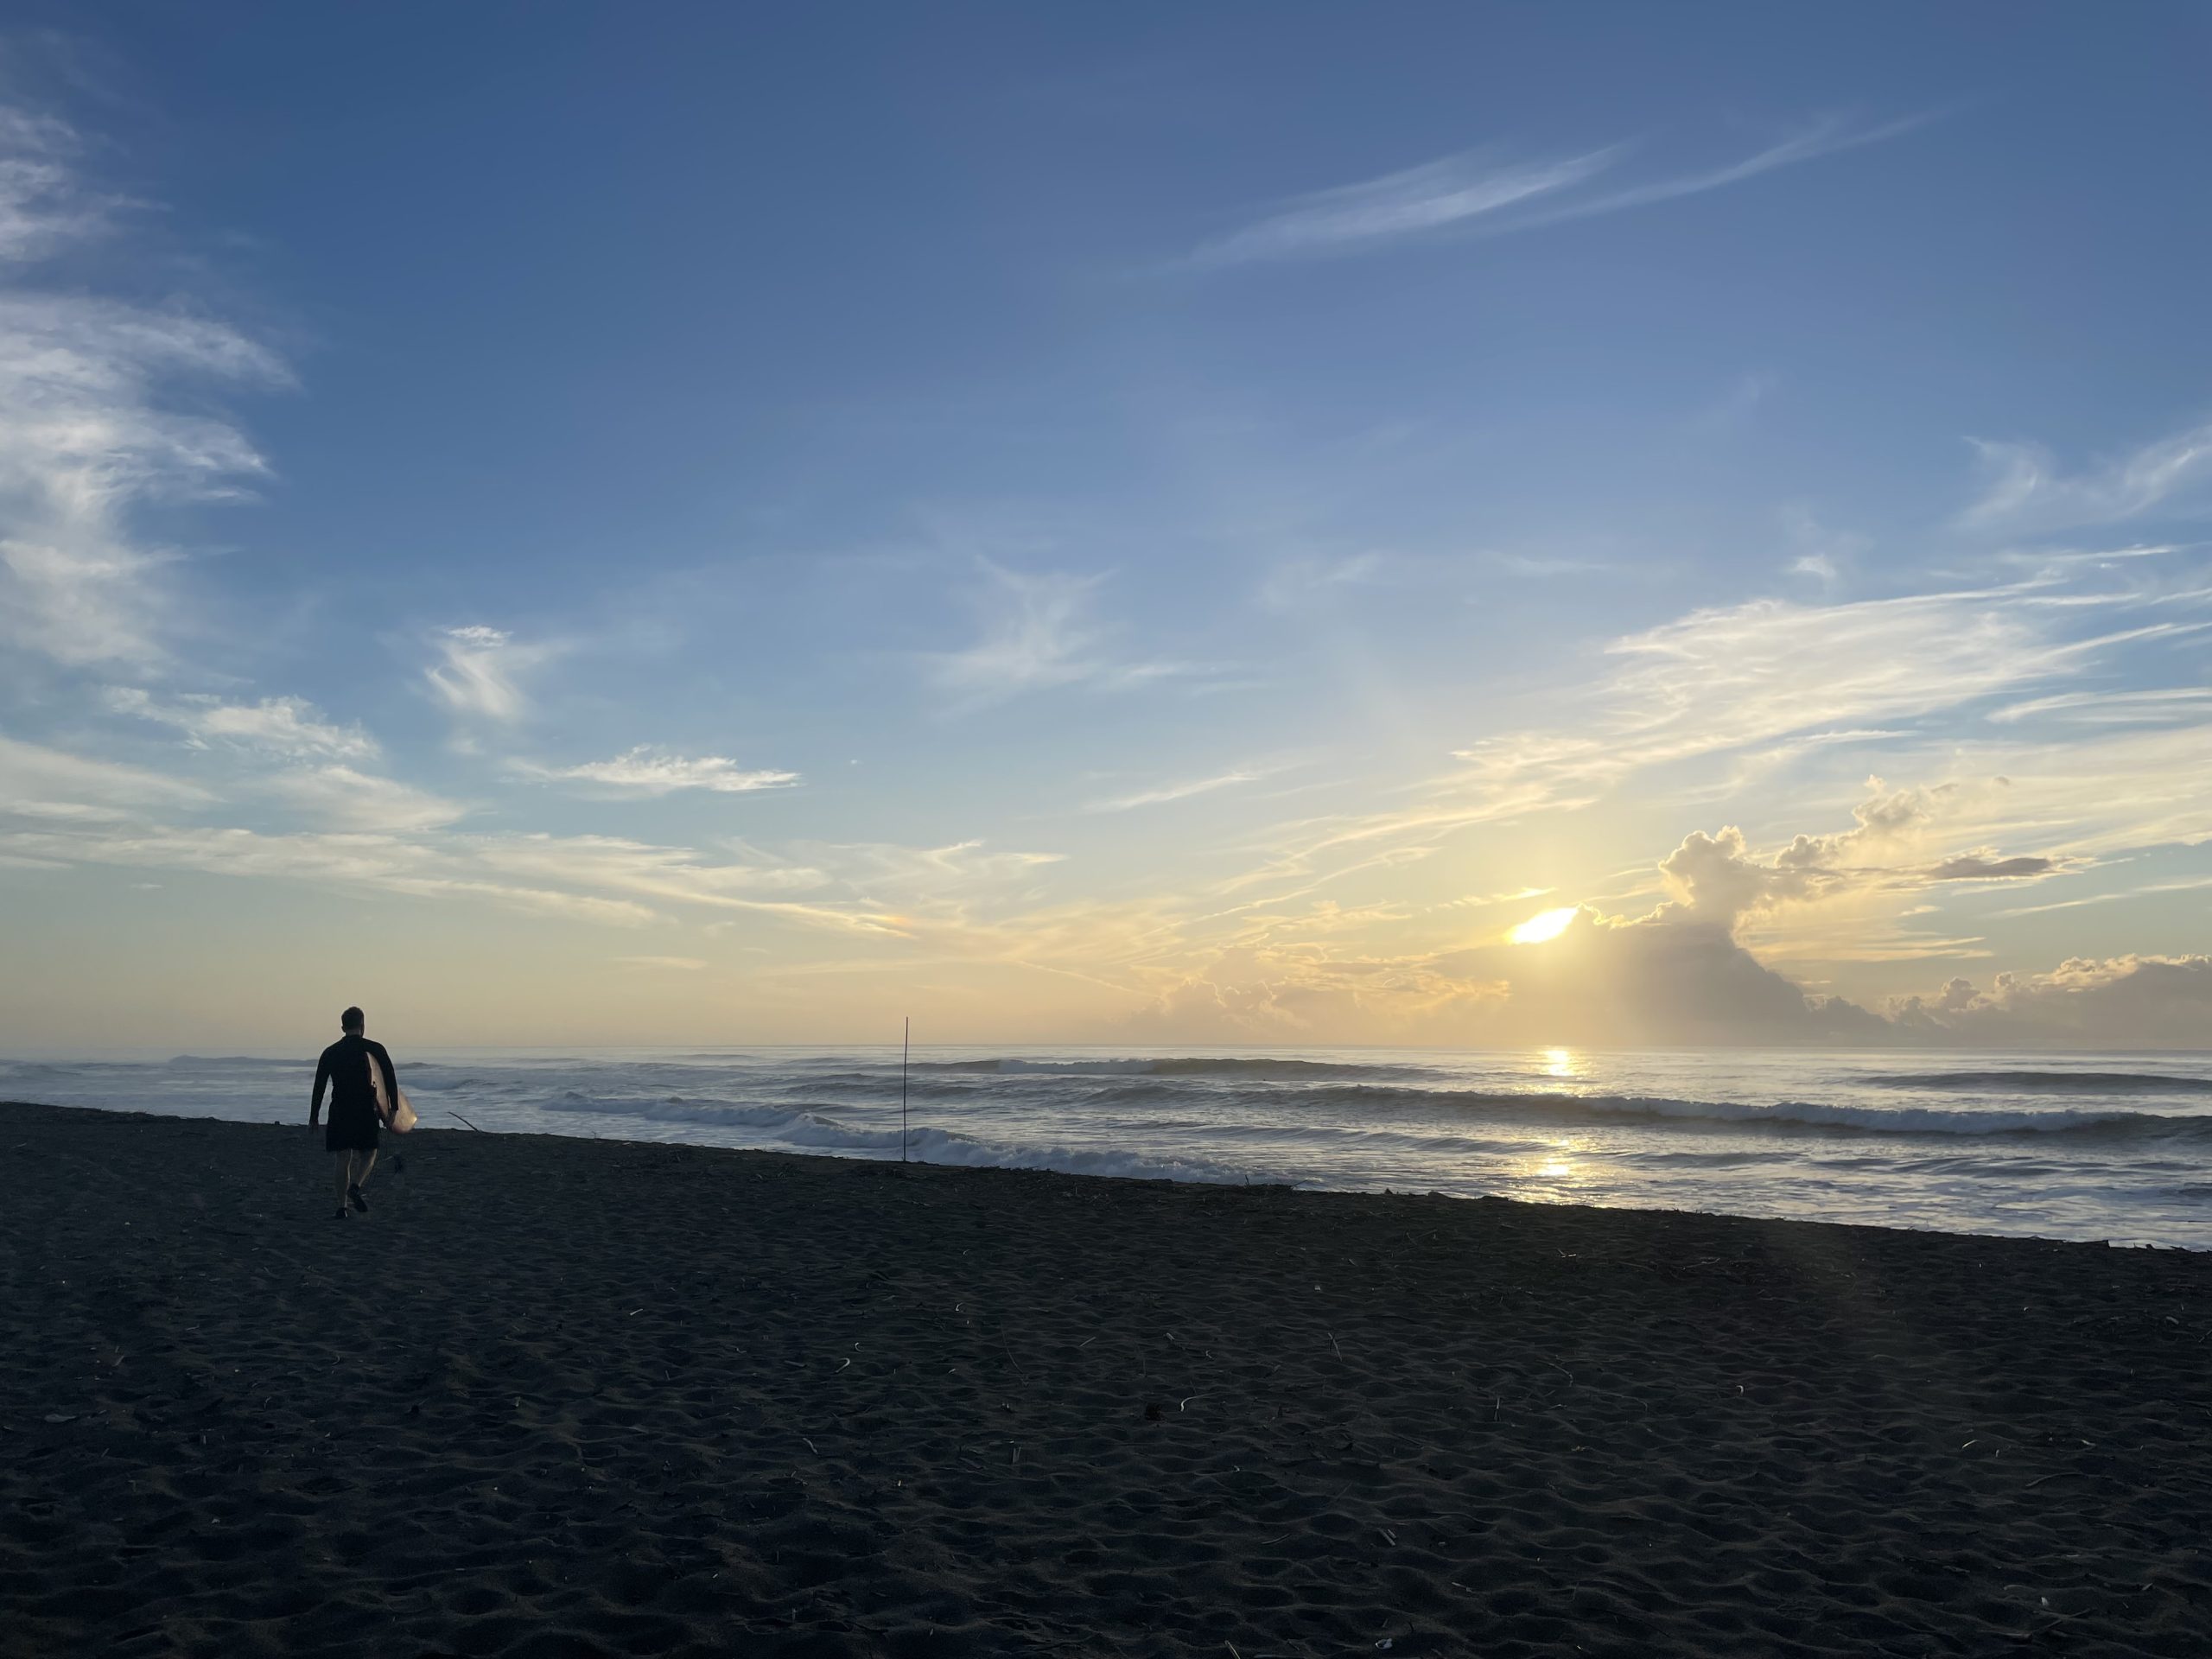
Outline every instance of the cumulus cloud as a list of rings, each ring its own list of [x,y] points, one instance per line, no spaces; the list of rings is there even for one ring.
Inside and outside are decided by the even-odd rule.
[[[1408,954],[1377,954],[1331,945],[1306,933],[1217,952],[1198,973],[1177,976],[1126,1020],[1118,1033],[1134,1040],[1324,1042],[1605,1046],[1839,1043],[1886,1039],[1890,1028],[1878,1017],[1845,1001],[1814,996],[1758,961],[1721,926],[1700,921],[1615,919],[1583,907],[1560,934],[1537,945],[1495,944]]]
[[[328,721],[311,702],[292,696],[265,698],[252,703],[230,703],[213,696],[183,696],[163,702],[143,689],[118,687],[108,690],[108,705],[118,712],[172,727],[184,733],[188,746],[198,748],[230,746],[288,759],[373,760],[379,747],[360,726],[341,727]]]
[[[1202,1040],[1408,1041],[1610,1046],[1874,1044],[1943,1041],[2026,1029],[2042,1019],[2057,989],[2082,993],[2125,974],[2071,963],[2055,976],[2000,975],[1995,991],[1874,1009],[1800,984],[1762,956],[1761,931],[1868,903],[1895,909],[1896,899],[1956,884],[2030,882],[2072,867],[2061,854],[2005,855],[1986,849],[1937,854],[1961,792],[1949,787],[1891,789],[1875,779],[1847,830],[1796,836],[1770,851],[1755,850],[1738,827],[1691,832],[1654,868],[1668,896],[1643,915],[1611,915],[1592,905],[1560,908],[1539,929],[1518,929],[1465,947],[1392,954],[1332,939],[1336,925],[1393,919],[1338,911],[1323,902],[1301,916],[1247,911],[1241,935],[1193,970],[1167,976],[1128,1028],[1131,1035]],[[2104,997],[2114,1012],[2101,1013],[2091,997],[2044,1023],[2042,1042],[2141,1041],[2177,1045],[2190,990],[2174,989],[2157,1017],[2118,1017],[2146,1003],[2153,985],[2177,982],[2163,971]],[[1872,924],[1854,913],[1853,936],[1862,940]]]
[[[1951,980],[1937,993],[1897,999],[1888,1011],[1899,1030],[1926,1039],[1994,1046],[2201,1049],[2212,1026],[2212,957],[2128,956],[2101,959],[2072,958],[2048,973],[1999,973],[1986,990],[1962,977]]]
[[[593,785],[615,793],[658,797],[685,790],[738,793],[791,787],[801,782],[798,774],[781,770],[742,768],[734,760],[716,756],[683,757],[643,745],[610,760],[563,767],[550,767],[524,762],[513,764],[518,775],[550,781],[568,780]]]
[[[1974,747],[1946,734],[1941,749],[1923,754],[1917,726],[1981,702],[2107,668],[2123,657],[2146,664],[2152,640],[2184,641],[2201,630],[2203,590],[2171,584],[2092,585],[2081,572],[2040,570],[2028,580],[1891,598],[1815,605],[1768,598],[1699,610],[1606,645],[1610,669],[1548,696],[1560,724],[1503,731],[1453,751],[1456,765],[1374,809],[1290,821],[1257,840],[1264,861],[1223,883],[1224,893],[1333,880],[1390,854],[1415,855],[1471,828],[1593,806],[1638,774],[1732,757],[1737,781],[1805,755],[1886,741],[1915,764],[1974,766],[1987,774],[2027,774],[2012,797],[2022,818],[2033,804],[2042,824],[2101,817],[2106,839],[2141,842],[2206,834],[2212,790],[2180,752],[2206,741],[2208,712],[2183,698],[2152,725],[2166,728],[2148,738],[2100,739],[2054,754],[2048,745]]]
[[[1939,883],[2012,881],[2038,879],[2069,868],[2067,860],[2049,855],[2001,855],[1984,848],[1955,853],[1929,862],[1918,855],[1927,837],[1936,830],[1950,788],[1889,790],[1879,779],[1871,779],[1871,797],[1854,807],[1852,830],[1821,835],[1799,834],[1768,858],[1752,854],[1740,829],[1726,825],[1716,833],[1694,831],[1656,867],[1673,897],[1654,914],[1659,919],[1692,919],[1732,930],[1745,918],[1793,903],[1808,904],[1854,892],[1904,890]]]
[[[1758,960],[1722,923],[1668,912],[1631,921],[1608,918],[1586,907],[1559,937],[1544,944],[1513,948],[1521,960],[1503,963],[1496,949],[1474,953],[1474,960],[1510,972],[1510,1021],[1537,1041],[1609,1045],[1751,1045],[1885,1040],[1889,1033],[1878,1017],[1843,999],[1815,995]]]
[[[1928,861],[1915,855],[1944,819],[1941,791],[1886,789],[1873,779],[1874,793],[1856,809],[1851,830],[1797,836],[1769,858],[1752,854],[1738,829],[1693,833],[1657,867],[1673,897],[1639,918],[1609,917],[1586,906],[1554,942],[1527,949],[1527,966],[1508,966],[1514,1018],[1561,1033],[1561,1040],[1687,1043],[1896,1042],[1960,1039],[2045,1045],[2178,1046],[2201,1043],[2212,1002],[2212,959],[2126,958],[2067,963],[2049,975],[2000,973],[1987,993],[1956,978],[1937,996],[1904,998],[1879,1011],[1807,991],[1757,957],[1740,936],[1748,922],[1792,906],[1963,881],[1999,883],[2035,880],[2069,867],[2059,856],[1966,852]]]

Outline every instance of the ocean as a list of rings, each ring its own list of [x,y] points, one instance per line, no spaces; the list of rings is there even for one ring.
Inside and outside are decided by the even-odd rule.
[[[2212,1054],[2064,1056],[1952,1052],[1217,1050],[1138,1054],[1124,1049],[917,1049],[908,1076],[907,1156],[930,1163],[1053,1169],[1094,1175],[1415,1192],[1779,1217],[1942,1230],[2212,1249]],[[897,1048],[405,1052],[397,1055],[402,1083],[428,1126],[698,1143],[880,1160],[901,1156],[900,1058]],[[314,1055],[0,1059],[0,1098],[249,1121],[304,1122]]]

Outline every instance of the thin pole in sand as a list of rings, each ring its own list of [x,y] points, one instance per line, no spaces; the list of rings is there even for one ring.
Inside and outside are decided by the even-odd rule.
[[[907,1082],[908,1059],[911,1046],[911,1015],[905,1019],[904,1034],[902,1039],[901,1096],[902,1131],[901,1146],[901,1160],[903,1165],[908,1161],[907,1145],[907,1107],[908,1090]]]

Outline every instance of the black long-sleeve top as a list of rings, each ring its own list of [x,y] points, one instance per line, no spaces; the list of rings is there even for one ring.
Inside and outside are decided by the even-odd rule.
[[[364,1114],[372,1118],[378,1116],[367,1068],[367,1059],[372,1057],[381,1071],[387,1103],[397,1101],[397,1084],[392,1063],[384,1045],[350,1032],[324,1051],[320,1058],[311,1099],[311,1116],[320,1112],[326,1086],[329,1089],[332,1122]]]

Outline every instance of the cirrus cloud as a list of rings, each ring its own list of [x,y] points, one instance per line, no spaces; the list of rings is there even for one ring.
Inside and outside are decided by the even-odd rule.
[[[801,783],[799,774],[779,769],[747,769],[734,760],[720,756],[684,757],[648,746],[640,746],[609,760],[564,766],[550,766],[523,761],[511,763],[510,770],[518,776],[544,781],[569,781],[587,784],[616,794],[658,797],[690,789],[719,793],[743,793],[792,787]]]
[[[116,712],[175,728],[185,734],[188,747],[205,749],[220,743],[288,758],[327,757],[338,760],[370,760],[379,753],[378,743],[359,726],[340,727],[328,721],[312,703],[292,696],[264,698],[252,703],[231,703],[212,696],[188,695],[164,702],[141,688],[111,687],[106,701]]]
[[[432,642],[438,659],[424,671],[425,678],[435,696],[455,715],[509,724],[520,721],[529,711],[530,702],[520,682],[521,677],[557,653],[557,647],[545,644],[518,645],[507,631],[480,624],[445,628]]]

